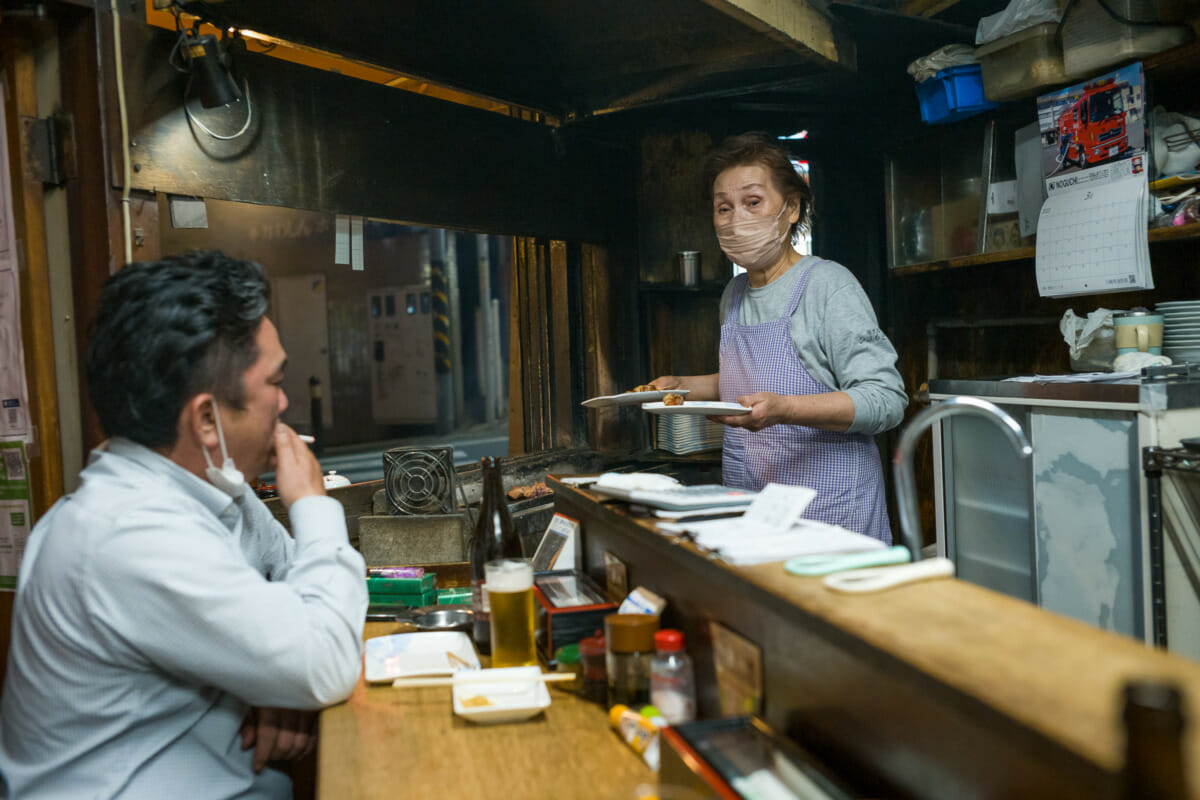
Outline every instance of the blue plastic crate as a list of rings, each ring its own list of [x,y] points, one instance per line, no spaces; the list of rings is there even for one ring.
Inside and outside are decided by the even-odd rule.
[[[984,93],[980,64],[968,64],[951,67],[940,71],[932,78],[916,85],[922,118],[926,124],[942,124],[966,118],[996,107],[997,103],[987,100]]]

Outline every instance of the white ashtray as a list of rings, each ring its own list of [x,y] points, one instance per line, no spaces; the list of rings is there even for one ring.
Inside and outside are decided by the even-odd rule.
[[[456,673],[453,677],[453,709],[456,714],[471,721],[482,724],[513,722],[532,718],[551,704],[551,698],[545,682],[540,679],[542,672],[539,666],[498,668]]]

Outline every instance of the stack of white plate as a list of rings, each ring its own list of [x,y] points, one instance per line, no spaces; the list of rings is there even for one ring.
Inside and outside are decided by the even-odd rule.
[[[1170,357],[1175,363],[1192,361],[1200,362],[1200,300],[1192,301],[1176,301],[1159,303],[1154,307],[1164,318],[1163,341],[1163,354]]]
[[[718,449],[722,446],[724,426],[710,421],[705,416],[682,414],[663,414],[657,417],[657,448],[679,455],[709,451]]]

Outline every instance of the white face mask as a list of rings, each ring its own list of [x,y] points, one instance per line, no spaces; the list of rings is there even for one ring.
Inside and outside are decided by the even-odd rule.
[[[208,480],[217,488],[236,500],[243,495],[248,486],[242,473],[236,467],[233,460],[227,451],[222,429],[217,405],[214,398],[213,405],[213,410],[223,462],[220,468],[215,467],[206,447],[202,447],[205,459],[208,465],[205,474]]]
[[[764,269],[772,265],[790,242],[790,225],[785,218],[790,205],[785,201],[775,217],[755,217],[748,219],[732,221],[716,227],[716,233],[720,246],[733,263],[748,270]]]

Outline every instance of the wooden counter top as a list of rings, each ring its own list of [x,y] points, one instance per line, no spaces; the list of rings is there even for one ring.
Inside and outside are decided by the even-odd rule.
[[[476,725],[452,714],[450,687],[398,690],[386,685],[366,685],[362,678],[347,702],[321,712],[318,753],[317,796],[323,800],[394,800],[399,797],[515,800],[519,798],[607,798],[631,800],[638,784],[654,784],[653,772],[608,728],[606,710],[551,685],[552,705],[540,716],[528,722],[497,725]],[[403,632],[401,626],[391,623],[367,623],[364,638]]]
[[[629,584],[664,590],[672,604],[687,606],[680,613],[717,619],[743,598],[777,620],[758,632],[769,674],[773,648],[801,660],[799,666],[787,665],[786,685],[800,685],[801,696],[776,697],[774,709],[769,685],[763,714],[777,726],[810,703],[834,702],[849,719],[862,711],[860,676],[845,676],[850,665],[871,663],[874,674],[896,679],[896,684],[880,690],[888,697],[911,692],[919,713],[923,697],[954,714],[998,720],[979,724],[1007,729],[1005,718],[1074,754],[1108,772],[1120,772],[1124,761],[1124,728],[1120,721],[1120,692],[1125,681],[1136,678],[1165,679],[1183,689],[1189,726],[1184,736],[1193,797],[1200,796],[1200,665],[958,579],[923,582],[872,595],[844,595],[827,590],[820,579],[787,575],[780,562],[739,568],[706,557],[690,545],[657,533],[652,521],[627,514],[624,504],[604,503],[598,494],[555,483],[562,512],[583,518],[583,538],[604,537],[601,553],[623,543],[631,559]],[[826,670],[820,655],[810,665],[788,640],[797,638],[791,631],[774,633],[781,621],[822,638],[849,658],[836,669]],[[722,602],[702,605],[667,571],[635,573],[638,564],[659,563],[666,557],[693,573]],[[880,708],[874,721],[868,709],[854,724],[878,725],[873,734],[885,745],[895,745],[897,730],[920,731],[919,716],[897,724]],[[828,694],[819,701],[805,699],[807,674],[811,673]],[[971,762],[983,753],[949,755]],[[722,573],[741,580],[724,581]]]

